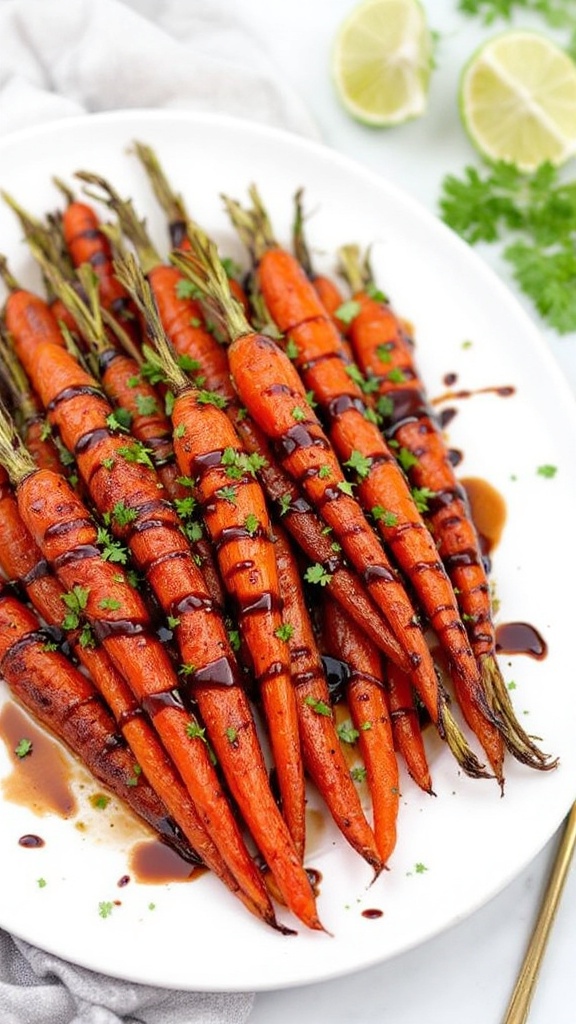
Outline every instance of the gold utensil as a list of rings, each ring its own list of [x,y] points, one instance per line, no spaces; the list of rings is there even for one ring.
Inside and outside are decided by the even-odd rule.
[[[548,884],[525,956],[502,1024],[526,1024],[532,999],[546,947],[576,844],[576,801],[569,814],[553,865]]]

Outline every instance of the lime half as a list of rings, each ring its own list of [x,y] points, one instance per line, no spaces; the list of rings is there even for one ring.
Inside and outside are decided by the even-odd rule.
[[[342,104],[353,117],[372,126],[389,126],[399,124],[422,115],[426,109],[432,61],[432,43],[424,11],[418,0],[366,0],[355,7],[341,25],[337,33],[332,55],[332,73],[337,93]]]
[[[511,30],[494,37],[480,47],[467,64],[461,76],[459,97],[461,117],[472,142],[483,156],[493,161],[503,160],[528,173],[547,161],[557,165],[566,161],[576,150],[576,64],[564,51],[548,38],[529,31]]]

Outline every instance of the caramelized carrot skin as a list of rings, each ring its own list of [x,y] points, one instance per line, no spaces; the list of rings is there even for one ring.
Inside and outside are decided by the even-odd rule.
[[[333,715],[326,712],[330,707],[330,694],[312,625],[303,593],[298,566],[286,534],[275,525],[275,550],[283,607],[283,622],[291,633],[287,641],[291,659],[292,681],[295,689],[305,765],[339,828],[350,844],[379,873],[382,865],[374,836],[364,814],[357,792],[350,776],[335,727]]]
[[[212,404],[203,402],[201,394],[190,390],[176,397],[173,416],[176,457],[183,474],[196,478],[206,525],[216,550],[223,584],[232,600],[259,687],[278,776],[284,814],[297,849],[303,854],[305,830],[305,792],[296,705],[290,678],[288,650],[277,634],[282,624],[278,578],[272,543],[271,526],[263,492],[255,477],[244,468],[246,455],[227,416]]]
[[[134,785],[135,758],[118,735],[114,721],[91,682],[70,663],[60,652],[46,649],[46,636],[41,632],[38,617],[4,590],[0,595],[0,668],[14,696],[61,739],[80,757],[97,779],[126,803],[158,833],[187,852],[188,857],[193,859],[192,852],[175,833],[174,824],[167,816],[164,808],[155,793],[144,780]]]
[[[284,524],[312,562],[324,564],[331,577],[329,587],[368,630],[371,636],[390,658],[407,668],[407,658],[392,633],[354,575],[336,557],[330,541],[323,532],[324,527],[300,491],[282,470],[272,452],[267,438],[241,406],[230,379],[230,370],[226,348],[218,343],[210,332],[200,329],[201,309],[194,300],[179,298],[175,304],[173,296],[181,278],[175,268],[157,268],[150,276],[163,325],[177,353],[193,360],[206,387],[220,396],[226,403],[226,412],[249,454],[258,454],[265,461],[258,473],[269,499],[279,507]]]
[[[367,416],[363,392],[350,373],[338,333],[325,312],[306,276],[291,254],[278,249],[269,249],[259,262],[258,277],[268,309],[279,328],[287,332],[298,353],[296,360],[305,386],[313,391],[327,422],[327,430],[341,463],[355,470],[358,499],[365,512],[381,509],[385,514],[378,516],[377,527],[391,555],[413,587],[419,603],[450,659],[450,672],[465,719],[484,747],[497,777],[501,778],[504,744],[497,715],[489,704],[480,672],[461,617],[454,591],[433,539],[414,501],[405,477],[377,425]],[[291,285],[284,300],[279,283],[288,279]]]
[[[387,399],[388,409],[382,417],[385,433],[414,456],[414,463],[406,469],[410,482],[418,488],[426,487],[433,492],[427,514],[427,520],[438,547],[439,553],[456,591],[474,653],[477,659],[495,652],[495,636],[490,607],[489,586],[478,539],[465,492],[456,477],[442,432],[427,398],[416,367],[413,342],[404,325],[389,306],[364,293],[357,293],[353,298],[359,309],[350,326],[349,335],[360,369],[378,381],[380,394]]]
[[[58,429],[66,446],[75,454],[80,472],[100,513],[110,517],[111,525],[117,536],[127,541],[136,564],[145,574],[166,614],[173,617],[194,619],[196,630],[178,630],[190,643],[181,648],[185,662],[195,666],[195,676],[200,684],[200,669],[207,668],[209,673],[225,652],[234,661],[223,623],[217,614],[203,578],[193,559],[177,515],[172,507],[159,496],[157,476],[149,467],[133,463],[126,465],[118,454],[126,439],[113,433],[106,421],[112,409],[92,380],[66,352],[46,343],[37,347],[32,367],[33,377],[51,421]],[[320,928],[311,886],[299,863],[297,851],[280,828],[281,819],[273,800],[267,775],[259,761],[253,768],[260,787],[244,788],[242,809],[248,824],[285,894],[288,905],[310,928]],[[156,713],[156,725],[161,716],[164,724],[162,738],[177,761],[185,782],[195,794],[200,788],[198,807],[204,806],[209,795],[215,809],[225,796],[205,780],[185,774],[171,744],[182,741],[182,721],[179,707],[166,707]],[[235,873],[244,891],[252,892],[255,903],[262,895],[262,879],[253,877],[253,865],[245,865],[248,876]],[[119,501],[131,510],[130,522],[124,526],[119,525],[113,513]],[[119,649],[121,638],[114,638],[119,668],[126,664],[126,652]],[[252,732],[255,726],[250,716],[243,718],[243,729]],[[222,851],[233,871],[230,851]],[[258,804],[254,799],[254,792],[258,793]],[[196,656],[189,656],[190,646]],[[236,840],[231,850],[238,848]]]
[[[429,794],[433,794],[432,781],[417,710],[414,700],[413,689],[408,675],[389,661],[385,669],[386,690],[391,717],[394,745],[404,760],[409,774],[419,787]]]
[[[36,349],[42,342],[50,342],[63,348],[65,343],[57,321],[48,303],[33,293],[21,289],[11,293],[6,301],[5,308],[5,317],[6,327],[11,336],[16,340],[18,356],[28,375],[32,379],[31,370]]]
[[[375,836],[383,863],[387,863],[393,852],[396,844],[399,807],[399,770],[394,745],[390,710],[386,697],[383,666],[380,653],[334,602],[327,600],[324,606],[324,638],[330,653],[344,662],[349,668],[350,676],[346,691],[346,698],[366,769],[373,808]]]
[[[103,560],[96,546],[96,527],[82,504],[63,479],[46,472],[40,471],[24,478],[18,489],[19,508],[27,527],[69,593],[81,587],[85,597],[85,613],[88,621],[118,670],[124,674],[138,702],[148,714],[173,760],[194,802],[202,824],[216,845],[237,882],[265,919],[270,918],[270,907],[263,883],[246,849],[239,827],[232,814],[200,730],[187,735],[194,716],[185,707],[174,668],[165,648],[152,632],[148,611],[139,593],[131,586],[119,567]]]
[[[335,454],[314,413],[308,408],[303,386],[294,367],[272,340],[263,336],[244,335],[233,342],[229,350],[230,366],[238,392],[256,421],[269,435],[283,455],[283,467],[303,489],[343,547],[350,560],[363,575],[410,660],[413,671],[419,675],[422,696],[434,721],[439,722],[440,697],[434,670],[426,643],[415,618],[415,612],[388,559],[354,499],[341,488],[346,482]]]
[[[62,224],[64,238],[75,267],[88,263],[98,277],[100,298],[104,307],[109,310],[137,340],[138,335],[135,329],[136,321],[129,296],[114,274],[112,252],[108,238],[101,229],[100,221],[95,211],[87,204],[76,200],[68,204],[63,213]]]

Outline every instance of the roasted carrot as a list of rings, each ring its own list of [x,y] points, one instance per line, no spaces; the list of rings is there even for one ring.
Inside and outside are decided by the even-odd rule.
[[[335,727],[330,701],[330,694],[312,625],[303,593],[299,568],[287,536],[282,529],[275,525],[275,553],[282,603],[283,635],[290,651],[292,681],[295,688],[305,767],[317,787],[338,827],[352,847],[379,873],[385,860],[365,817],[358,795],[349,773]]]
[[[303,384],[290,360],[272,339],[254,332],[236,303],[230,300],[228,287],[214,244],[198,233],[194,240],[194,263],[188,265],[189,276],[203,292],[212,316],[233,338],[228,350],[231,371],[237,391],[253,418],[271,439],[287,472],[303,490],[359,572],[409,658],[413,677],[432,719],[464,769],[474,775],[482,774],[482,769],[450,712],[439,686],[430,652],[410,601],[375,534],[352,495],[351,485],[345,479],[333,449],[307,399]],[[314,573],[319,583],[326,583],[325,572]]]
[[[170,240],[173,248],[188,251],[190,247],[190,241],[188,233],[188,227],[191,221],[182,196],[174,191],[171,186],[156,154],[151,147],[140,142],[135,142],[133,146],[134,151],[145,171],[155,196],[168,221],[168,228]],[[233,295],[241,304],[245,312],[248,313],[249,303],[245,290],[237,278],[228,272],[230,268],[230,262],[225,260],[224,265],[229,277],[230,289]]]
[[[212,331],[205,326],[203,310],[197,292],[179,269],[164,264],[149,237],[143,222],[138,219],[130,202],[123,200],[104,178],[81,171],[78,177],[102,191],[105,201],[116,214],[122,229],[137,251],[140,264],[146,276],[156,303],[162,325],[172,345],[187,368],[207,389],[216,393],[226,404],[226,411],[248,450],[260,463],[259,476],[272,500],[278,502],[287,527],[307,552],[314,563],[329,561],[332,589],[347,605],[354,616],[365,622],[367,628],[388,656],[405,665],[405,659],[391,631],[354,578],[334,555],[331,545],[322,534],[323,527],[314,516],[295,486],[274,460],[270,460],[265,439],[239,405],[230,381],[230,372],[225,347],[217,342]],[[201,230],[194,225],[188,224],[187,237],[190,246],[190,235]]]
[[[253,247],[257,260],[258,283],[272,319],[293,345],[296,353],[294,359],[306,388],[312,391],[327,425],[327,431],[341,464],[347,468],[356,488],[356,495],[365,513],[371,514],[391,556],[409,581],[420,606],[448,656],[450,675],[465,719],[482,744],[498,782],[503,785],[504,741],[501,733],[502,723],[495,709],[490,706],[450,581],[404,474],[366,405],[361,377],[354,364],[347,363],[339,335],[295,257],[276,243],[256,190],[251,189],[255,216],[251,227],[246,227],[232,208],[232,213],[245,235],[253,231]]]
[[[135,785],[137,767],[133,754],[118,735],[115,722],[90,680],[73,665],[51,642],[36,615],[2,585],[0,589],[0,671],[14,697],[78,755],[96,778],[113,792],[164,839],[171,842],[186,859],[194,860],[194,854],[188,844],[176,836],[162,804],[153,789],[142,779]]]
[[[19,358],[29,376],[29,361],[28,352],[33,350],[42,341],[49,341],[64,348],[65,342],[57,321],[47,302],[34,293],[20,286],[9,270],[5,257],[0,256],[0,275],[6,286],[8,294],[4,307],[4,318],[6,329],[10,335],[19,335]]]
[[[134,343],[138,344],[140,340],[137,319],[129,297],[114,274],[112,249],[109,239],[103,230],[97,213],[90,205],[77,199],[68,190],[68,202],[62,214],[62,232],[74,265],[78,267],[88,263],[99,280],[99,293],[102,304],[115,317]]]
[[[140,595],[131,585],[121,567],[103,559],[97,544],[97,529],[85,507],[63,478],[49,471],[37,470],[5,419],[0,436],[0,448],[3,462],[14,483],[20,514],[31,535],[66,590],[69,613],[79,621],[84,619],[132,690],[138,702],[150,717],[187,788],[202,822],[239,885],[265,920],[274,920],[262,881],[248,852],[212,763],[202,727],[184,701],[176,672],[165,649],[152,631],[148,611]]]
[[[414,692],[409,676],[390,661],[385,666],[385,678],[386,690],[391,717],[394,744],[404,761],[409,774],[419,787],[430,794],[433,794],[432,782],[420,724],[420,719],[414,696]]]
[[[259,688],[282,799],[282,810],[298,852],[303,856],[305,829],[304,802],[304,781],[295,698],[291,682],[288,649],[279,634],[282,626],[280,594],[272,543],[272,531],[264,494],[256,479],[257,462],[244,451],[239,438],[215,395],[195,387],[179,367],[169,346],[147,284],[133,262],[126,265],[120,276],[133,293],[143,315],[148,318],[148,333],[156,348],[158,364],[172,387],[175,396],[172,417],[176,455],[182,473],[196,479],[206,525],[216,550],[223,582],[231,600]]]
[[[297,870],[290,857],[297,861],[297,854],[283,833],[285,827],[273,799],[248,699],[239,681],[237,666],[223,619],[219,615],[185,537],[176,510],[158,494],[158,478],[151,467],[125,460],[119,451],[126,439],[111,428],[109,418],[113,411],[93,378],[63,349],[51,344],[40,344],[29,361],[31,376],[52,423],[59,432],[66,447],[74,453],[80,474],[85,481],[97,510],[104,515],[117,539],[127,542],[136,565],[144,574],[169,621],[178,620],[176,638],[184,664],[196,667],[187,678],[227,781],[250,832],[258,834],[262,852],[275,875]],[[306,923],[319,927],[308,880],[298,875],[296,888],[306,886]],[[286,901],[297,913],[303,905],[288,893]],[[242,737],[243,743],[232,744],[227,737],[234,732]],[[13,337],[18,349],[18,334]]]
[[[31,387],[25,373],[1,327],[0,328],[0,376],[5,386],[15,421],[26,446],[39,466],[57,471],[64,471],[59,452],[45,418],[41,404]]]
[[[69,278],[73,275],[73,265],[66,250],[57,216],[51,215],[47,216],[45,223],[41,221],[26,210],[10,195],[5,192],[1,192],[2,197],[17,216],[27,241],[39,249],[52,266],[57,267],[64,277]],[[76,324],[66,309],[52,293],[49,283],[44,276],[44,284],[46,288],[48,304],[55,319],[60,325],[64,324],[65,327],[73,336],[76,330]]]
[[[518,722],[497,662],[495,632],[491,611],[490,589],[478,538],[465,492],[456,477],[439,423],[429,402],[416,363],[413,338],[407,333],[406,326],[375,286],[369,260],[360,261],[357,246],[344,246],[340,251],[341,264],[353,290],[356,313],[349,325],[349,336],[360,370],[372,381],[377,381],[382,429],[403,459],[405,471],[412,485],[419,493],[428,495],[426,517],[443,563],[452,582],[474,654],[478,662],[488,703],[497,716],[503,738],[512,754],[522,762],[537,768],[550,767],[550,762]]]
[[[358,741],[366,770],[373,811],[374,829],[379,852],[383,862],[388,863],[396,844],[397,821],[399,809],[399,774],[392,729],[390,709],[386,698],[384,668],[380,653],[342,611],[337,604],[326,598],[323,604],[323,637],[328,652],[348,665],[350,675],[346,690],[346,699],[354,729],[351,738]]]
[[[320,273],[315,269],[304,231],[303,189],[298,189],[294,197],[295,211],[292,232],[292,239],[294,255],[313,286],[316,293],[325,310],[329,314],[338,330],[343,331],[347,319],[346,302],[344,295],[334,279],[325,274]],[[352,356],[349,347],[343,338],[342,343],[347,355]],[[337,316],[340,311],[342,316]]]
[[[117,726],[133,753],[136,767],[161,799],[171,816],[166,818],[165,834],[173,845],[181,842],[180,836],[184,835],[200,859],[242,900],[243,894],[202,825],[192,801],[152,727],[125,681],[101,646],[95,645],[90,632],[78,627],[63,632],[61,627],[66,595],[23,522],[5,470],[0,467],[0,567],[8,580],[19,584],[31,601],[36,611],[47,625],[57,629],[88,673],[114,716]],[[105,556],[121,557],[120,551],[108,545]],[[253,910],[252,904],[246,899],[247,906]],[[134,775],[135,785],[139,777]]]

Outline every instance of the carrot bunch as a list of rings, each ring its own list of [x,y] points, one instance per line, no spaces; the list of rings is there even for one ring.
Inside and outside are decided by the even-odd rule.
[[[11,691],[123,795],[151,826],[207,865],[259,920],[285,932],[273,903],[286,906],[307,928],[323,929],[306,869],[306,783],[312,780],[343,837],[378,876],[393,858],[400,812],[400,759],[423,792],[434,793],[422,724],[428,719],[467,775],[504,782],[504,750],[538,770],[555,766],[518,725],[498,670],[483,578],[469,525],[465,549],[456,547],[449,523],[466,512],[457,483],[450,477],[401,320],[373,299],[374,285],[349,247],[340,254],[357,313],[341,318],[343,295],[334,282],[315,274],[304,237],[302,194],[297,193],[293,252],[278,244],[256,189],[249,211],[227,198],[224,205],[252,255],[246,290],[230,276],[214,242],[192,221],[150,147],[135,143],[135,150],[167,219],[174,251],[168,261],[157,252],[132,204],[99,175],[83,171],[77,176],[116,217],[116,224],[103,224],[95,208],[58,183],[67,205],[44,226],[8,196],[47,286],[47,299],[18,285],[3,259],[0,268],[8,293],[3,312],[0,372],[16,424],[0,409],[0,569],[17,590],[0,593],[0,669]],[[116,731],[124,762],[137,765],[143,784],[118,786],[118,766],[102,767],[93,751],[106,729]],[[100,709],[89,729],[82,710],[76,732],[58,710],[67,699],[71,707]],[[350,765],[349,749],[362,760],[365,788]],[[46,625],[58,636],[54,651],[42,642]],[[341,690],[334,692],[330,665],[339,665]],[[434,645],[441,649],[447,677],[438,672]]]

